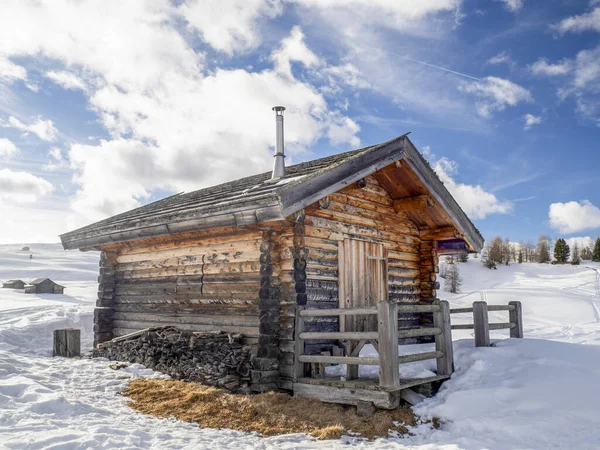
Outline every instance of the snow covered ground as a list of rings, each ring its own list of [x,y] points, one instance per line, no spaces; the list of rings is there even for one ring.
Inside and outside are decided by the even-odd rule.
[[[298,449],[319,448],[426,449],[599,448],[600,438],[600,316],[592,298],[596,293],[594,268],[600,269],[600,265],[585,264],[579,267],[526,264],[487,270],[476,259],[460,265],[464,283],[461,294],[440,293],[453,307],[466,306],[481,298],[481,290],[490,304],[519,300],[523,303],[526,340],[509,340],[506,331],[494,332],[495,347],[474,349],[470,331],[455,332],[455,373],[435,398],[429,399],[416,407],[416,412],[426,417],[441,417],[445,422],[439,431],[424,425],[415,429],[413,437],[384,439],[367,443],[355,438],[320,442],[301,434],[264,439],[255,435],[225,430],[202,430],[193,425],[141,415],[126,407],[126,399],[118,395],[132,376],[160,376],[138,365],[114,372],[105,361],[51,358],[52,329],[75,326],[82,329],[84,346],[91,347],[93,307],[95,301],[98,255],[94,253],[64,252],[59,245],[31,245],[31,252],[20,251],[21,246],[12,245],[0,246],[0,281],[15,278],[28,279],[47,276],[66,286],[65,295],[30,295],[16,290],[0,289],[0,448],[19,449],[86,449],[90,448],[163,449],[195,448],[228,449]],[[402,367],[402,375],[426,374],[433,368],[432,361]],[[490,313],[490,321],[506,321],[506,312]],[[470,317],[452,316],[456,323],[469,323]]]

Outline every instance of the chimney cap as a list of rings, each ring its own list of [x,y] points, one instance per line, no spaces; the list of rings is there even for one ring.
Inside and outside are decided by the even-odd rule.
[[[281,112],[285,111],[286,108],[282,106],[274,106],[272,109],[272,110],[277,112]]]

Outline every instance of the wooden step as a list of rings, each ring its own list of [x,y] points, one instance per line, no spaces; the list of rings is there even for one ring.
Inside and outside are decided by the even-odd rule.
[[[318,399],[325,402],[352,405],[356,405],[360,401],[370,402],[381,409],[395,409],[400,405],[401,391],[416,386],[445,380],[450,377],[443,375],[424,378],[401,379],[399,388],[393,390],[380,387],[377,379],[342,380],[338,377],[312,378],[301,378],[293,384],[293,394],[302,397]]]

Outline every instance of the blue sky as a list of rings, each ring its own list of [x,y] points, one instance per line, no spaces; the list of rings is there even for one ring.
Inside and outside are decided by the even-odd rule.
[[[192,190],[269,169],[272,162],[273,104],[285,104],[288,164],[380,142],[410,131],[410,136],[487,239],[499,234],[515,240],[535,241],[540,233],[563,237],[596,236],[600,233],[600,154],[600,1],[466,0],[431,0],[419,2],[395,0],[313,0],[127,1],[6,1],[0,5],[0,242],[56,242],[58,234],[176,192]]]

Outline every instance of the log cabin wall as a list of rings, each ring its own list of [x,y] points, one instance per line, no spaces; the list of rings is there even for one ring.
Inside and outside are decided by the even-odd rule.
[[[402,214],[396,213],[392,206],[393,200],[374,178],[369,175],[360,185],[355,183],[306,208],[294,227],[293,243],[283,238],[283,244],[288,250],[282,260],[282,279],[296,284],[296,304],[305,304],[310,308],[340,308],[339,289],[339,266],[338,255],[340,243],[347,239],[354,239],[382,244],[387,255],[388,265],[388,287],[390,299],[402,303],[420,303],[424,297],[428,298],[435,294],[430,285],[421,280],[422,275],[429,277],[428,267],[434,267],[434,250],[431,242],[421,243],[417,227]],[[293,293],[284,295],[281,315],[282,335],[280,360],[285,358],[286,364],[280,366],[280,387],[289,385],[292,376],[289,364],[293,363],[293,309],[286,306],[293,301]],[[308,331],[338,331],[339,325],[337,317],[306,318],[305,326]],[[317,353],[331,349],[336,344],[331,341],[311,341],[304,350],[308,353]],[[420,325],[420,314],[402,314],[399,318],[399,327]]]
[[[261,283],[261,246],[263,242],[263,231],[231,227],[192,234],[184,234],[151,239],[120,247],[117,252],[115,262],[111,269],[114,273],[113,297],[108,305],[112,311],[112,338],[149,327],[172,325],[184,330],[197,331],[222,331],[245,334],[248,343],[257,344],[260,333],[259,294]],[[109,336],[103,335],[102,340]]]

